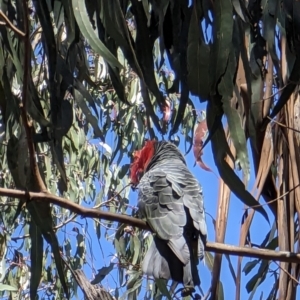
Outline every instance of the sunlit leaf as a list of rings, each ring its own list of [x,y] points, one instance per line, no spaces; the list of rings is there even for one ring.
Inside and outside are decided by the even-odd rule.
[[[163,295],[168,299],[171,300],[172,298],[166,286],[166,281],[162,279],[155,279],[155,282],[157,286],[162,294]]]
[[[111,53],[107,48],[99,39],[94,31],[87,14],[86,8],[84,2],[83,2],[79,0],[73,0],[72,3],[74,13],[77,23],[85,37],[89,42],[91,46],[98,54],[102,55],[105,60],[110,64],[121,69],[123,67],[122,66],[118,61]]]
[[[0,283],[0,291],[10,291],[15,292],[13,291],[18,291],[18,290],[17,288],[6,284]]]

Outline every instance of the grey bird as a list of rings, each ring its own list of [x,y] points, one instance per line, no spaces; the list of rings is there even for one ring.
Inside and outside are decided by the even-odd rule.
[[[146,142],[144,147],[139,151],[135,151],[134,160],[131,166],[130,175],[132,183],[138,188],[138,206],[141,217],[145,219],[153,232],[153,241],[143,260],[142,269],[143,273],[155,278],[170,279],[183,284],[182,296],[191,294],[195,291],[194,287],[200,285],[200,279],[197,267],[199,261],[203,259],[206,240],[207,231],[203,201],[202,189],[196,178],[192,174],[187,167],[185,159],[177,147],[172,143],[163,141],[159,142],[154,140]]]

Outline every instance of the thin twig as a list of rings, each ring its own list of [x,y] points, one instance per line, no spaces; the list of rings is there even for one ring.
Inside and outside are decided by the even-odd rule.
[[[109,199],[106,201],[102,202],[92,208],[98,208],[102,206],[104,206],[108,204],[113,201],[115,201],[120,202],[116,199],[127,187],[131,186],[131,183],[130,183],[126,185],[121,189],[121,190]]]
[[[266,117],[271,121],[272,121],[278,125],[287,129],[289,129],[295,132],[300,133],[300,131],[294,128],[288,126],[273,119],[268,116]]]
[[[20,30],[16,27],[15,27],[4,13],[4,12],[0,10],[0,17],[6,22],[4,23],[1,22],[0,26],[1,25],[5,25],[7,26],[21,37],[23,38],[27,35],[22,31]]]
[[[10,238],[11,240],[16,242],[17,240],[21,240],[27,238],[31,237],[30,236],[29,234],[24,234],[26,235],[16,237],[12,237]]]
[[[21,199],[30,199],[30,201],[42,201],[52,203],[61,207],[68,209],[72,212],[87,218],[95,218],[124,223],[132,226],[151,231],[151,230],[145,221],[123,214],[119,214],[81,206],[67,199],[63,198],[44,192],[34,193],[36,192],[27,192],[19,190],[0,188],[0,196],[3,196]],[[207,242],[206,245],[206,251],[210,251],[216,253],[247,257],[251,257],[268,260],[276,261],[300,263],[300,254],[286,251],[277,251],[265,249],[255,249],[247,247],[240,247],[221,243]]]
[[[278,265],[279,268],[284,272],[298,285],[300,285],[300,282],[291,274],[284,268],[281,267],[280,264],[275,261],[275,264]]]
[[[244,208],[244,210],[249,210],[249,209],[261,207],[277,201],[284,197],[293,191],[300,186],[300,183],[298,184],[294,187],[283,194],[274,199],[271,200],[266,203],[254,205],[250,207]]]
[[[292,83],[290,82],[288,83],[284,86],[283,87],[278,89],[275,93],[272,94],[268,97],[262,99],[262,101],[265,101],[270,99],[278,94],[283,90],[290,84]],[[258,103],[258,104],[261,102],[255,102],[257,103],[253,103],[256,104]]]
[[[56,226],[53,228],[55,231],[59,229],[69,223],[73,221],[77,216],[77,214],[75,214],[73,215],[66,220],[60,224]]]

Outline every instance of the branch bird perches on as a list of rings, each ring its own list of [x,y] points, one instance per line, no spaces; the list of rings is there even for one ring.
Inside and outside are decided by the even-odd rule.
[[[72,202],[70,200],[47,193],[43,192],[35,193],[37,192],[27,192],[19,190],[0,188],[0,196],[4,196],[13,198],[24,199],[28,201],[43,201],[54,204],[69,210],[72,212],[87,218],[95,218],[125,223],[126,224],[146,230],[151,230],[148,225],[144,221],[127,215],[108,212],[92,208],[87,208]],[[300,254],[286,251],[279,251],[257,248],[257,249],[245,247],[240,247],[226,244],[211,242],[206,242],[206,251],[210,251],[216,253],[247,257],[284,262],[300,263]]]

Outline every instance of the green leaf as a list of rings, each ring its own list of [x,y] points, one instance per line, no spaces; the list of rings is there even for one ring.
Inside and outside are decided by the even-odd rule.
[[[123,68],[117,59],[111,53],[108,49],[99,39],[94,31],[89,19],[86,9],[84,1],[78,0],[72,0],[72,4],[75,18],[80,29],[83,35],[88,41],[93,50],[99,54],[111,65],[120,69]]]
[[[96,232],[97,238],[100,239],[101,237],[101,225],[99,224],[100,223],[95,221],[94,224]]]
[[[62,263],[62,259],[60,255],[60,251],[59,247],[58,240],[54,232],[52,224],[53,220],[52,219],[50,204],[43,202],[31,202],[27,204],[27,208],[36,225],[38,226],[47,242],[51,245],[52,252],[53,254],[57,272],[59,276],[60,281],[66,295],[68,297],[69,293],[68,292],[68,288],[66,282],[65,275]]]
[[[30,288],[30,299],[35,300],[37,295],[37,292],[41,279],[43,267],[43,239],[41,231],[38,227],[34,222],[32,219],[30,222],[29,232],[31,240],[31,247],[30,251],[31,265]]]
[[[280,83],[282,80],[282,73],[281,75],[279,64],[280,64],[279,59],[276,52],[276,47],[275,43],[276,39],[275,37],[276,29],[277,18],[279,11],[279,9],[277,9],[277,1],[270,1],[264,0],[262,4],[263,10],[263,23],[264,25],[262,34],[266,41],[267,42],[269,54],[271,55],[272,61],[276,70],[277,77],[278,75]]]
[[[0,235],[0,281],[1,283],[4,279],[6,275],[6,262],[7,244],[7,237],[9,237],[9,236],[1,234]]]
[[[91,284],[99,284],[106,276],[107,275],[112,271],[114,267],[114,263],[110,263],[110,265],[106,267],[107,266],[100,268],[102,269],[99,269],[96,275],[95,274],[95,278],[91,281]]]
[[[66,239],[64,243],[64,246],[65,254],[67,257],[71,257],[71,249],[72,251],[71,243],[70,239]]]
[[[227,259],[229,266],[230,271],[234,281],[236,284],[236,276],[235,271],[233,266],[229,255],[227,254],[225,254],[225,258]]]
[[[289,100],[297,85],[296,83],[299,81],[300,77],[300,56],[297,56],[296,60],[295,61],[288,80],[289,84],[285,86],[285,87],[281,93],[279,99],[276,103],[269,117],[272,119],[276,116],[288,101]],[[266,123],[266,124],[271,121],[269,119],[265,119]]]
[[[81,94],[89,104],[90,107],[92,107],[95,114],[98,119],[99,117],[98,111],[97,109],[94,98],[92,97],[90,93],[82,83],[77,79],[75,79],[74,82],[74,88],[80,92]]]
[[[61,103],[61,107],[59,113],[58,112],[57,125],[57,129],[56,127],[55,133],[58,133],[59,136],[63,136],[67,134],[71,127],[73,123],[73,107],[71,103],[67,100],[63,100]]]
[[[231,138],[233,142],[236,152],[237,161],[241,166],[245,180],[247,186],[250,176],[250,165],[247,148],[245,132],[242,126],[242,116],[239,115],[237,110],[233,107],[232,98],[234,101],[233,95],[235,76],[237,65],[233,51],[230,52],[229,58],[228,65],[225,73],[221,80],[219,87],[219,92],[222,97],[223,109],[227,119]]]
[[[248,293],[252,292],[251,293],[249,300],[252,299],[258,287],[265,279],[267,275],[267,272],[269,265],[270,262],[263,260],[256,274],[250,279],[246,285],[246,289]]]
[[[137,299],[136,295],[139,291],[141,287],[142,281],[142,277],[138,274],[131,280],[130,285],[130,287],[126,292],[120,299],[123,300],[135,300]]]
[[[208,76],[209,66],[210,47],[203,42],[200,37],[200,30],[199,17],[197,14],[196,6],[195,2],[194,2],[192,15],[189,28],[188,39],[187,59],[188,77],[188,85],[191,92],[201,98],[201,100],[207,100],[210,90],[210,77]]]
[[[131,164],[126,164],[122,166],[119,171],[118,176],[120,179],[123,179],[124,177],[127,173],[129,169],[130,165]]]
[[[232,0],[232,3],[234,8],[236,12],[243,21],[246,22],[245,19],[245,15],[247,14],[247,10],[245,5],[243,1],[237,0]]]
[[[67,298],[68,298],[69,294],[68,289],[67,283],[66,285],[65,271],[63,267],[63,262],[61,256],[59,247],[58,240],[54,232],[51,232],[51,246],[52,252],[54,256],[55,264],[56,269],[59,276],[60,282],[62,286]]]
[[[210,271],[211,272],[212,272],[214,260],[214,256],[210,253],[211,252],[205,251],[205,255],[204,260],[206,265]]]
[[[167,281],[162,279],[157,279],[156,277],[155,282],[156,284],[161,293],[166,297],[167,297],[167,299],[171,300],[172,298],[168,290],[166,285],[167,283]]]
[[[119,256],[125,256],[126,254],[126,248],[125,241],[123,235],[123,231],[125,226],[126,225],[122,224],[116,233],[114,241],[114,245],[117,252]]]
[[[132,264],[135,265],[137,262],[140,255],[141,249],[141,243],[138,237],[137,236],[133,236],[132,241],[134,249],[133,253],[134,253],[132,260]]]
[[[268,216],[265,210],[262,206],[258,206],[259,202],[246,190],[244,184],[231,168],[225,160],[227,154],[232,157],[227,141],[221,120],[220,118],[217,118],[215,112],[216,108],[213,108],[213,104],[209,101],[207,108],[207,120],[208,128],[212,128],[215,123],[217,125],[216,130],[214,134],[211,138],[212,149],[214,156],[214,160],[218,169],[219,173],[221,177],[235,195],[246,205],[252,208],[262,214],[267,221],[269,222]]]
[[[1,283],[0,284],[0,291],[9,291],[14,292],[18,291],[18,288],[14,287],[13,286]]]
[[[224,292],[223,285],[221,281],[219,281],[218,284],[218,300],[222,300],[226,299],[224,297]]]
[[[233,18],[232,14],[233,8],[231,0],[220,0],[215,3],[215,6],[213,22],[213,38],[214,42],[212,48],[210,64],[211,78],[212,82],[211,91],[212,95],[216,95],[218,92],[218,85],[222,76],[224,75],[227,67],[229,54],[232,47],[233,23]]]
[[[94,133],[94,138],[101,138],[101,140],[104,140],[103,133],[101,129],[99,127],[99,123],[96,117],[92,114],[87,105],[82,94],[78,91],[75,88],[74,91],[74,96],[75,100],[78,104],[85,116],[87,120],[91,125],[93,127]]]
[[[257,259],[250,261],[246,263],[243,269],[243,272],[246,274],[244,275],[248,275],[256,266],[259,262],[259,260]]]

